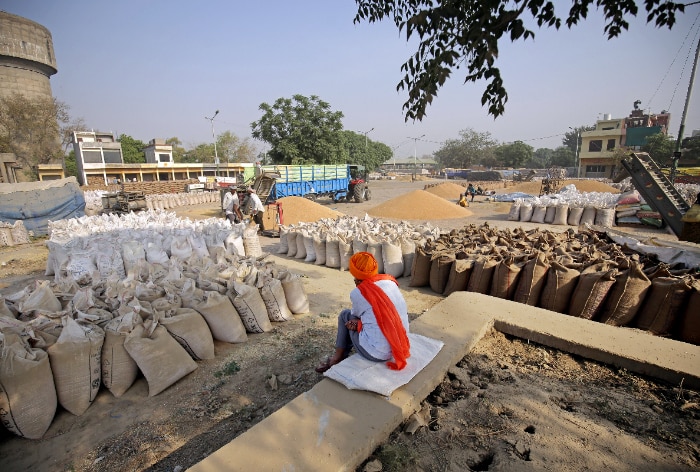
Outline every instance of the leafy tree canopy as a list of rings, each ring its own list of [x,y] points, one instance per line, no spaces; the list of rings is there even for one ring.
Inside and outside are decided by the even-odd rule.
[[[23,166],[23,172],[30,178],[36,178],[36,165],[41,164],[46,164],[61,158],[62,154],[59,124],[68,122],[68,107],[63,103],[52,98],[31,98],[18,94],[14,94],[7,97],[0,98],[0,152],[12,153],[16,155],[18,163]]]
[[[575,154],[578,149],[580,152],[582,141],[581,134],[582,132],[595,130],[595,125],[589,126],[579,126],[568,131],[564,135],[562,139],[562,144],[570,149]]]
[[[525,167],[530,168],[548,168],[550,164],[554,150],[547,148],[540,148],[535,150],[531,159],[524,164]]]
[[[646,137],[645,142],[641,150],[648,153],[651,158],[660,165],[670,165],[676,145],[675,139],[672,137],[661,133],[657,133]]]
[[[259,108],[264,114],[261,118],[251,124],[252,136],[267,143],[271,146],[268,156],[274,164],[331,164],[345,162],[347,157],[343,144],[342,123],[343,113],[331,110],[330,104],[313,95],[309,97],[297,94],[290,98],[280,98],[272,105],[263,102]]]
[[[221,162],[229,162],[233,163],[246,162],[254,162],[256,158],[257,152],[255,146],[251,143],[249,138],[241,139],[236,135],[230,131],[226,131],[217,136],[217,148]]]
[[[473,165],[478,164],[484,164],[484,161],[493,157],[493,148],[497,143],[491,136],[489,132],[478,132],[472,129],[460,130],[459,139],[447,140],[435,154],[435,159],[442,167],[461,168],[468,168]]]
[[[521,141],[517,141],[509,144],[504,144],[496,148],[494,152],[500,164],[505,167],[519,168],[527,161],[532,158],[534,149]]]
[[[433,0],[355,0],[358,8],[354,21],[374,23],[389,18],[401,32],[405,32],[407,41],[416,35],[419,39],[418,50],[401,67],[404,76],[397,86],[397,90],[407,90],[408,99],[403,106],[406,120],[423,120],[428,106],[455,69],[466,67],[465,82],[486,81],[487,85],[481,99],[482,106],[487,104],[489,114],[495,117],[503,115],[508,97],[500,70],[495,65],[499,52],[499,42],[506,37],[513,41],[534,38],[534,32],[526,26],[526,22],[534,21],[538,27],[561,27],[562,19],[556,14],[554,2],[541,0],[481,0],[477,1]],[[569,28],[586,19],[591,5],[602,10],[606,23],[604,30],[610,40],[628,29],[628,19],[637,15],[639,8],[634,0],[573,0],[564,22]],[[674,27],[676,12],[684,12],[684,5],[664,0],[645,0],[644,5],[647,15],[647,22],[654,22],[657,27]]]
[[[550,162],[549,166],[572,167],[576,166],[576,156],[574,151],[568,147],[564,146],[560,146],[553,151]]]
[[[383,143],[373,141],[364,135],[346,129],[343,133],[343,145],[344,149],[343,154],[347,163],[364,165],[370,171],[377,169],[380,165],[389,160],[392,156],[392,151],[390,147]]]
[[[137,140],[126,134],[121,134],[118,140],[121,144],[124,163],[146,163],[145,154],[143,150],[146,146],[146,145],[143,141]]]

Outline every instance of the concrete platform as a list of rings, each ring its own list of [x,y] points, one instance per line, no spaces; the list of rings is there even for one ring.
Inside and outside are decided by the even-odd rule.
[[[436,358],[409,383],[396,391],[388,398],[367,392],[349,390],[332,380],[324,379],[315,386],[231,442],[189,469],[193,472],[246,471],[352,471],[407,418],[442,380],[449,368],[457,363],[492,327],[502,332],[588,358],[675,383],[683,382],[684,387],[700,389],[700,347],[651,335],[637,330],[618,328],[476,293],[457,291],[410,324],[413,332],[444,341],[445,345]]]

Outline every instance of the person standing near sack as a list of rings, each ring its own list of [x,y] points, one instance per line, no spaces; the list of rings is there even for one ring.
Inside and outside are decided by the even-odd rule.
[[[240,210],[240,204],[238,195],[235,187],[230,187],[228,192],[226,192],[222,205],[226,218],[233,224],[240,222],[242,220],[243,216]]]
[[[255,191],[252,187],[248,187],[247,191],[249,195],[250,202],[249,202],[251,214],[253,218],[253,221],[259,225],[260,229],[262,229],[262,217],[265,210],[264,206],[261,201],[259,197]]]
[[[410,343],[408,339],[409,325],[406,302],[394,277],[387,274],[378,274],[378,263],[372,254],[365,252],[359,252],[350,257],[349,270],[355,280],[356,288],[350,292],[351,308],[343,310],[338,317],[338,327],[334,354],[315,369],[318,373],[323,373],[347,357],[353,347],[362,357],[375,362],[387,362],[388,367],[393,370],[400,370],[404,368],[410,355]]]

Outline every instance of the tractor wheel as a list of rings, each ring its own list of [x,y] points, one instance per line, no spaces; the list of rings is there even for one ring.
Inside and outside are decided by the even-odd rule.
[[[364,195],[366,186],[364,183],[359,183],[354,186],[353,193],[354,201],[357,203],[361,203],[363,200]]]
[[[365,189],[364,200],[367,201],[371,200],[371,190],[368,188]]]
[[[309,193],[305,195],[304,194],[304,199],[305,198],[313,202],[316,202],[317,196],[315,193]]]

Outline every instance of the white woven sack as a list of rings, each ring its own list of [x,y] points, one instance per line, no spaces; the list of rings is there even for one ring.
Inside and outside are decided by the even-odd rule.
[[[302,232],[303,233],[298,233],[295,241],[296,243],[297,249],[294,257],[297,259],[305,259],[307,254],[306,253],[306,247],[304,241],[304,233]]]
[[[288,244],[287,235],[289,231],[287,227],[283,225],[279,225],[279,236],[280,240],[276,254],[286,254],[288,250]]]
[[[19,302],[17,306],[19,312],[28,315],[35,312],[45,312],[54,313],[59,311],[62,309],[62,305],[51,288],[48,280],[40,280],[36,282],[34,290],[32,290],[28,297]]]
[[[287,257],[295,257],[297,250],[297,237],[301,235],[294,231],[289,231],[287,234],[287,244],[288,248],[287,253]]]
[[[308,313],[309,309],[309,300],[304,288],[303,282],[300,276],[289,272],[284,272],[280,277],[288,306],[291,312],[294,314]]]
[[[47,349],[49,356],[59,403],[67,410],[73,414],[79,416],[83,414],[91,404],[98,393],[101,382],[101,353],[105,335],[102,329],[90,323],[80,323],[65,315],[63,321],[64,326],[59,337],[55,343]]]
[[[14,241],[12,235],[12,229],[7,227],[0,227],[0,247],[9,246],[14,246]],[[51,275],[50,273],[46,275]]]
[[[30,243],[29,235],[27,230],[22,220],[16,220],[11,229],[11,233],[14,244],[26,244]]]
[[[532,204],[528,203],[524,203],[526,204],[521,204],[520,208],[519,221],[524,222],[528,222],[531,220],[533,213],[533,208]]]
[[[520,203],[516,202],[511,205],[508,216],[508,221],[519,221],[520,217]]]
[[[542,205],[535,205],[533,208],[533,213],[531,218],[530,221],[536,223],[544,223],[545,218],[547,209],[546,206]]]
[[[138,260],[145,260],[145,251],[141,242],[131,240],[133,241],[126,241],[121,244],[121,254],[125,272],[130,272]]]
[[[391,275],[396,278],[404,276],[404,265],[401,244],[397,242],[387,242],[382,242],[382,252],[384,273]]]
[[[415,253],[416,243],[411,239],[407,236],[402,236],[400,239],[401,245],[401,249],[404,267],[403,276],[406,277],[410,277],[414,258],[415,258]]]
[[[558,225],[566,225],[568,221],[568,216],[569,204],[561,204],[556,206],[556,212],[553,224]]]
[[[571,207],[569,213],[567,221],[568,225],[575,226],[579,226],[580,222],[584,209],[581,207]]]
[[[339,267],[341,271],[349,270],[349,263],[351,258],[353,254],[353,246],[351,241],[349,242],[342,238],[340,238],[339,241],[340,267]]]
[[[591,206],[585,206],[583,213],[579,222],[580,225],[587,225],[585,224],[591,225],[595,224],[596,216],[597,211],[595,207]]]
[[[305,262],[315,262],[316,258],[316,254],[314,244],[314,240],[312,235],[306,235],[306,233],[303,237],[304,245],[306,253],[306,257],[304,259]]]
[[[127,351],[137,364],[147,381],[149,390],[149,396],[156,395],[193,371],[197,369],[197,365],[184,348],[172,338],[165,327],[155,323],[148,322],[147,324],[139,324],[127,335],[124,345]]]
[[[229,295],[247,331],[251,333],[258,333],[267,332],[272,329],[272,325],[268,316],[267,309],[258,289],[254,287],[234,281],[232,290]]]
[[[65,267],[66,275],[72,276],[75,280],[79,280],[85,277],[90,276],[97,270],[94,258],[93,251],[89,250],[74,250],[69,255],[69,259]]]
[[[353,254],[360,252],[366,252],[367,250],[367,242],[363,240],[358,236],[357,236],[353,238],[352,242],[353,250]]]
[[[326,259],[325,263],[326,267],[333,268],[339,268],[341,263],[340,257],[339,244],[338,239],[329,236],[326,240]]]
[[[40,349],[32,348],[17,335],[7,332],[0,334],[0,385],[4,388],[0,389],[0,420],[7,429],[18,436],[30,439],[39,439],[46,433],[54,417],[57,406],[57,397],[48,354]]]
[[[150,263],[157,263],[164,264],[168,262],[169,258],[167,252],[163,248],[159,242],[154,241],[150,241],[146,243],[146,260]]]
[[[124,348],[124,342],[127,336],[137,324],[141,323],[141,318],[136,312],[130,312],[113,319],[105,327],[105,338],[102,350],[101,368],[103,385],[116,397],[120,397],[129,389],[136,379],[139,371],[136,363]]]
[[[367,252],[373,255],[377,261],[378,267],[378,273],[383,274],[384,272],[384,268],[382,250],[382,244],[380,241],[376,241],[369,238],[367,248]]]
[[[244,244],[243,237],[239,234],[232,232],[225,240],[226,252],[232,255],[236,255],[240,257],[245,257],[246,253]]]
[[[325,236],[315,235],[313,237],[313,241],[315,256],[314,265],[326,265],[326,245]]]
[[[194,309],[201,314],[207,323],[214,339],[230,343],[239,343],[247,341],[247,337],[246,330],[238,313],[231,301],[228,297],[217,292],[201,292],[201,297],[190,302],[190,307]],[[184,295],[183,297],[183,306],[187,307]]]
[[[596,210],[595,224],[604,227],[613,227],[615,224],[614,220],[615,216],[615,212],[613,208],[600,208]]]
[[[167,316],[159,318],[160,324],[164,326],[170,334],[187,352],[191,356],[194,361],[198,360],[213,359],[215,356],[214,341],[210,330],[205,320],[200,313],[193,309],[187,308],[177,308],[172,316]]]
[[[545,216],[544,223],[548,224],[552,224],[553,223],[556,216],[557,207],[553,205],[547,207]]]
[[[272,278],[268,278],[260,289],[260,294],[266,307],[269,319],[274,322],[282,322],[290,320],[293,318],[292,313],[289,309],[283,287],[282,282],[278,279]]]
[[[192,256],[193,252],[192,247],[189,239],[186,234],[177,234],[173,236],[170,248],[171,257],[174,257],[180,260],[186,260]]]
[[[247,257],[258,257],[263,254],[259,238],[256,232],[252,234],[244,234],[243,241],[244,250]]]
[[[209,257],[209,252],[206,245],[206,241],[203,234],[199,233],[193,233],[188,236],[189,243],[192,249],[193,254],[199,257]]]

